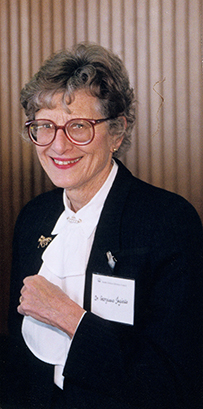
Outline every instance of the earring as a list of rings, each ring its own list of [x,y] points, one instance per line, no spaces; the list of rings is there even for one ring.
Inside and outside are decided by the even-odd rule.
[[[113,151],[114,153],[117,152],[117,148],[114,148]]]

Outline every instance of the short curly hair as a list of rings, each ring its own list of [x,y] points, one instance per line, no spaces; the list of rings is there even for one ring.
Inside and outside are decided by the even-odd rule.
[[[75,91],[85,89],[99,99],[103,116],[114,118],[108,121],[110,135],[118,134],[123,136],[123,141],[119,149],[114,156],[118,156],[126,151],[130,145],[131,134],[135,121],[135,107],[134,94],[133,90],[130,86],[128,73],[123,63],[119,57],[110,51],[99,45],[86,43],[80,43],[71,50],[66,50],[58,52],[53,55],[45,62],[34,76],[24,87],[21,92],[20,101],[25,113],[29,120],[34,120],[36,112],[43,108],[53,108],[52,102],[53,96],[57,93],[62,93],[63,97],[63,102],[66,106],[73,100]],[[126,121],[122,120],[125,116]]]

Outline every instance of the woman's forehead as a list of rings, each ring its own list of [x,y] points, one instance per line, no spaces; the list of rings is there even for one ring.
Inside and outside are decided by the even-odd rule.
[[[56,109],[64,111],[69,114],[70,114],[74,111],[79,114],[81,110],[81,112],[92,112],[96,113],[101,114],[101,104],[98,98],[92,95],[88,90],[80,89],[70,94],[62,91],[53,94],[49,93],[49,94],[43,96],[41,95],[39,107],[38,111],[49,109],[51,110]]]

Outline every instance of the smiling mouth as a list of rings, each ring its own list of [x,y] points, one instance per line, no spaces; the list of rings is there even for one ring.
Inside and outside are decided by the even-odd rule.
[[[52,158],[55,164],[60,165],[67,165],[71,164],[76,163],[81,159],[81,157],[76,159],[65,161],[66,160],[62,161],[64,160],[59,160]]]

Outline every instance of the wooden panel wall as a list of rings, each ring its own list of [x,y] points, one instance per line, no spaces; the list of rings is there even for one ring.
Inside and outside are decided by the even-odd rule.
[[[54,51],[70,47],[77,42],[87,40],[97,42],[119,54],[125,62],[130,74],[130,78],[137,98],[137,122],[133,137],[132,148],[123,160],[135,175],[151,183],[179,193],[191,201],[203,219],[203,169],[202,165],[203,149],[201,45],[202,0],[58,0],[0,0],[0,182],[1,186],[0,195],[0,333],[7,333],[6,320],[9,295],[9,275],[11,256],[11,245],[14,222],[22,206],[30,199],[51,186],[38,164],[33,147],[21,141],[19,134],[22,124],[25,119],[19,104],[19,93],[21,88],[37,70],[43,61]]]

